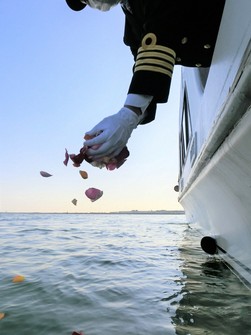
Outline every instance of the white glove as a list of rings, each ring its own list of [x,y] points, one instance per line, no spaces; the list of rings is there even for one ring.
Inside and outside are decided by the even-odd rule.
[[[85,134],[91,136],[97,136],[93,138],[84,142],[84,145],[88,147],[96,146],[99,148],[95,149],[89,148],[87,152],[88,156],[94,160],[102,158],[107,156],[111,158],[117,156],[126,145],[130,137],[133,130],[137,127],[139,120],[139,116],[134,112],[128,108],[123,107],[118,113],[105,118],[99,123],[90,131]]]

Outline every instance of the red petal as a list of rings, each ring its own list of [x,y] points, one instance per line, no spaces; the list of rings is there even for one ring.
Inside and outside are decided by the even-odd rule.
[[[81,148],[79,153],[78,155],[72,154],[69,155],[69,156],[73,162],[75,167],[79,167],[83,161],[87,158],[86,152],[88,148],[84,146],[84,147]]]
[[[63,161],[64,165],[68,166],[67,165],[69,160],[69,155],[67,149],[65,149],[65,160]]]

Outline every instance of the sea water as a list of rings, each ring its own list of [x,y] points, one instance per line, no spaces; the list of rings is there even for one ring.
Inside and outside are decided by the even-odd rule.
[[[71,335],[74,330],[87,335],[198,335],[224,335],[251,334],[251,293],[218,258],[209,257],[200,250],[200,237],[183,215],[102,214],[0,214],[0,313],[4,313],[4,318],[0,322],[0,335]],[[17,283],[12,282],[15,275],[24,275],[24,280]]]

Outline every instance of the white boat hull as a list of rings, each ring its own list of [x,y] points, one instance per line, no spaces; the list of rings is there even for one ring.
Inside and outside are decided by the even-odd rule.
[[[215,236],[218,245],[227,253],[224,257],[233,268],[238,268],[238,272],[248,281],[251,282],[251,109],[250,108],[238,125],[206,166],[192,185],[186,195],[182,198],[181,202],[186,211],[187,216],[191,222],[198,222],[203,228],[204,235]],[[247,271],[246,267],[250,269]]]
[[[179,200],[183,207],[190,222],[198,223],[204,235],[213,236],[216,240],[220,254],[237,274],[247,283],[251,283],[251,107],[251,49],[250,45],[251,29],[251,2],[247,0],[240,2],[229,0],[226,3],[212,65],[209,72],[205,87],[201,90],[201,83],[198,79],[198,70],[184,69],[183,74],[182,96],[186,93],[189,103],[191,122],[191,134],[187,148],[183,149],[179,182]],[[181,117],[180,127],[182,133],[182,115]]]

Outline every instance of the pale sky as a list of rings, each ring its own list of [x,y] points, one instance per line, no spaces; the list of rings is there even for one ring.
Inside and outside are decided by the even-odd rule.
[[[86,181],[79,176],[79,168],[75,168],[69,163],[67,167],[63,165],[65,147],[71,153],[78,153],[82,145],[85,132],[89,130],[106,116],[117,113],[124,103],[132,74],[133,58],[129,48],[123,44],[124,14],[119,6],[105,13],[89,8],[77,13],[70,10],[64,0],[11,0],[2,0],[0,4],[0,26],[1,36],[0,59],[0,76],[1,80],[0,95],[0,147],[1,151],[0,172],[0,211],[48,212],[89,212],[129,210],[161,210],[182,209],[177,200],[178,195],[173,189],[177,183],[179,166],[178,157],[178,131],[180,95],[180,67],[175,68],[168,104],[159,105],[155,121],[147,125],[139,126],[133,133],[127,145],[130,152],[129,158],[120,169],[112,171],[95,168],[85,162],[80,167],[90,175]],[[90,187],[96,187],[104,192],[103,197],[92,203],[83,193]],[[41,169],[54,175],[49,178],[44,178],[39,175]],[[74,197],[78,200],[77,207],[70,203]]]

